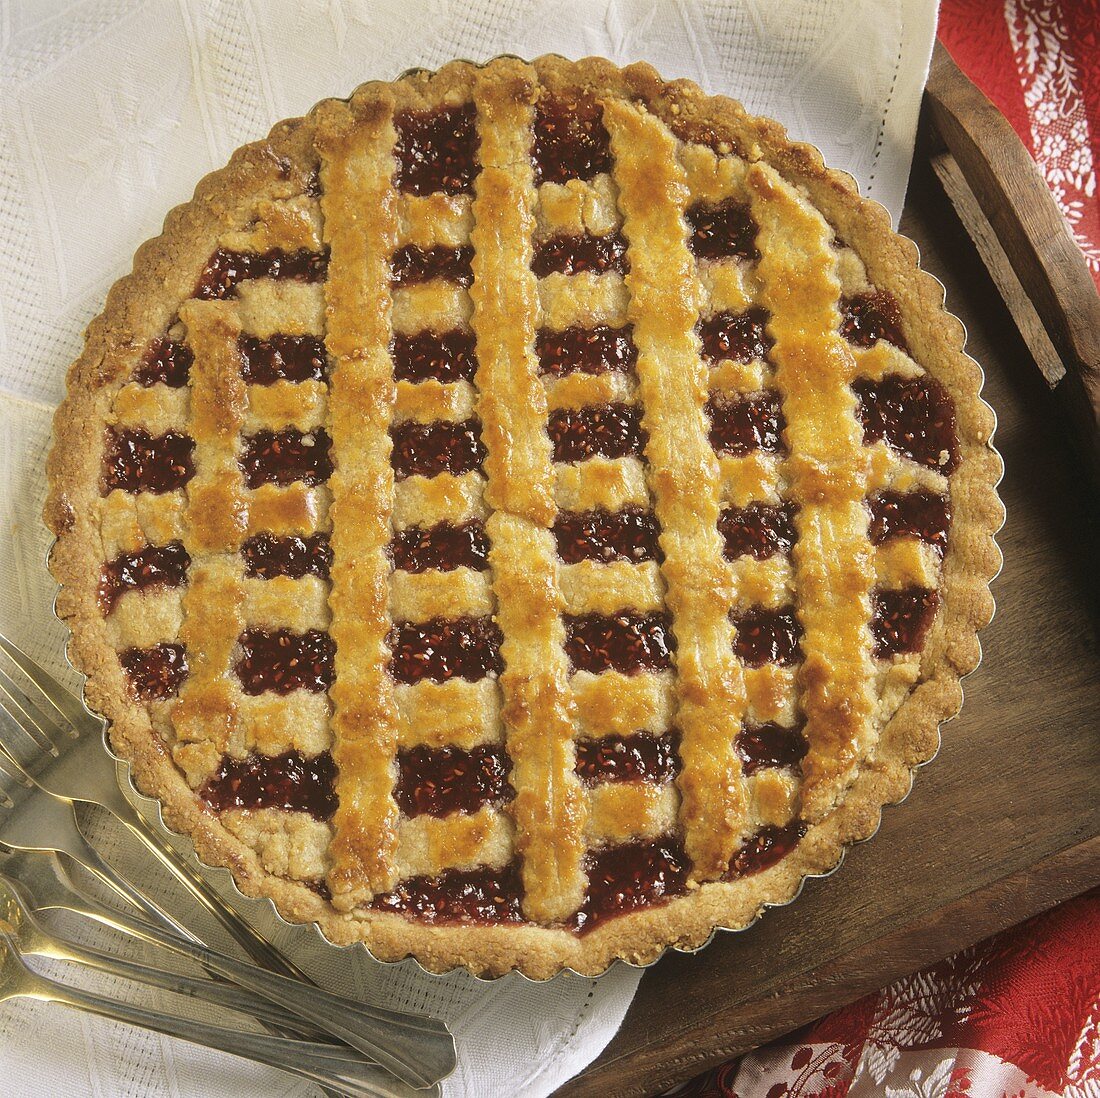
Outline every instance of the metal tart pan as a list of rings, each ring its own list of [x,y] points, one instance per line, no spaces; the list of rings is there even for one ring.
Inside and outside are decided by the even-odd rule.
[[[107,731],[108,720],[88,705],[83,684],[80,701],[90,718],[101,723],[103,748],[114,762],[123,792],[175,847],[182,847],[191,864],[224,896],[228,896],[234,909],[269,939],[273,931],[288,930],[305,946],[343,952],[354,951],[380,965],[390,967],[412,963],[426,977],[436,979],[465,969],[459,965],[443,973],[429,971],[412,955],[393,961],[378,958],[363,941],[342,946],[329,940],[316,922],[304,923],[291,922],[282,916],[271,899],[251,897],[240,891],[232,874],[227,868],[206,863],[199,857],[189,836],[173,830],[164,819],[160,801],[143,793],[136,787],[130,762],[113,752]],[[670,951],[694,955],[706,948],[718,935],[742,933],[755,925],[768,909],[788,906],[799,898],[808,880],[830,877],[839,870],[850,847],[872,840],[881,826],[882,810],[904,803],[911,792],[915,773],[937,757],[942,743],[942,725],[955,718],[963,705],[961,701],[959,708],[938,725],[936,751],[911,769],[909,787],[901,798],[883,807],[874,831],[864,838],[845,845],[834,865],[826,871],[804,875],[791,898],[782,902],[764,903],[752,920],[740,927],[716,926],[702,943],[694,947],[668,945],[649,962],[639,964],[622,959],[614,961],[600,973],[580,973],[565,965],[553,976],[535,980],[517,969],[492,978],[470,973],[477,982],[490,985],[509,977],[533,984],[546,983],[565,972],[587,980],[599,978],[618,965],[644,970],[653,967]],[[995,423],[986,448],[998,458],[1001,470],[997,483],[1004,477],[1004,462],[992,443],[997,428],[996,412],[990,407]],[[435,71],[419,67],[403,70],[395,79]],[[985,372],[977,361],[967,355],[978,369],[981,379],[979,395],[985,386]],[[65,660],[86,685],[87,677],[72,665],[66,645]],[[928,274],[939,286],[945,307],[946,289],[936,276]],[[491,61],[477,62],[461,58],[455,59],[479,67],[487,66]],[[824,155],[814,144],[801,141],[819,154],[825,163]],[[979,642],[979,658],[970,674],[977,670],[983,658]],[[1002,554],[997,572],[990,580],[990,585],[1000,573],[1003,562]],[[530,63],[514,54],[501,54],[496,57],[510,57]],[[964,349],[969,336],[961,319],[964,335]],[[997,533],[1005,522],[1002,506],[1002,520]]]

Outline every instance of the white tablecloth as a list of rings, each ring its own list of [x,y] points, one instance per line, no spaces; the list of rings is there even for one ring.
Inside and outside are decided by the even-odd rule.
[[[84,0],[0,0],[0,525],[0,629],[76,687],[62,659],[64,632],[51,615],[53,586],[42,565],[49,538],[39,519],[51,412],[62,393],[65,365],[79,353],[83,330],[143,239],[156,234],[166,210],[189,197],[196,181],[282,117],[298,115],[323,96],[345,95],[366,78],[390,79],[409,66],[435,67],[454,57],[485,59],[499,53],[603,54],[620,63],[646,58],[668,77],[686,76],[785,122],[794,135],[820,145],[832,165],[846,169],[896,216],[902,207],[920,98],[934,35],[933,0],[290,0]],[[565,976],[539,986],[511,977],[488,986],[461,974],[432,978],[410,964],[379,966],[360,952],[327,950],[309,930],[282,934],[286,948],[333,987],[395,1005],[429,1009],[450,1021],[458,1040],[461,1066],[446,1086],[448,1097],[545,1096],[599,1054],[622,1020],[641,974],[620,964],[598,981]],[[0,1005],[0,1089],[7,1098],[71,1095],[206,1098],[312,1094],[307,1083],[219,1054],[35,1002]],[[272,923],[265,905],[252,904],[256,919]],[[119,844],[109,828],[101,832],[105,849]]]

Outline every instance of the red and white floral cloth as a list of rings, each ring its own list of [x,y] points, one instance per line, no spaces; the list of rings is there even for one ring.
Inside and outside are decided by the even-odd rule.
[[[1094,280],[1100,288],[1100,205],[1096,191],[1096,171],[1100,161],[1100,0],[942,0],[938,35],[961,68],[978,84],[1007,117],[1037,163],[1087,259]]]
[[[904,979],[743,1058],[729,1062],[672,1092],[678,1098],[1027,1098],[1100,1098],[1100,890],[1093,891]]]

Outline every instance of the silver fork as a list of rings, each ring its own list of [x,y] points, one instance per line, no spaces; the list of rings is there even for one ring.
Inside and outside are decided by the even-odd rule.
[[[0,1002],[16,998],[29,998],[68,1005],[99,1016],[121,1021],[276,1067],[357,1098],[388,1098],[415,1092],[380,1089],[377,1069],[350,1051],[336,1046],[237,1031],[129,1003],[65,985],[36,973],[24,963],[13,940],[0,924]]]
[[[103,746],[104,724],[89,714],[80,701],[7,638],[0,633],[0,709],[7,713],[16,728],[0,734],[0,747],[53,794],[101,806],[130,831],[258,964],[287,976],[310,982],[309,977],[230,907],[132,805],[120,789],[114,762]],[[26,688],[18,684],[12,674],[24,676]]]
[[[260,1021],[321,1042],[328,1037],[323,1032],[310,1030],[292,1014],[229,983],[191,977],[150,966],[79,943],[67,935],[48,930],[35,912],[33,899],[17,881],[6,879],[0,872],[0,923],[17,944],[23,956],[31,955],[57,960],[77,962],[106,974],[121,977],[248,1015]],[[76,926],[91,919],[82,913],[76,917]]]
[[[267,972],[208,949],[157,907],[159,928],[169,919],[170,933],[112,910],[113,926],[197,960],[203,967],[281,1005],[370,1056],[414,1087],[428,1087],[453,1071],[456,1062],[454,1040],[445,1024],[436,1019],[354,1004],[316,988],[308,978],[236,914],[147,822],[121,793],[113,763],[101,744],[102,728],[65,689],[6,638],[0,635],[0,706],[14,722],[16,732],[0,736],[0,766],[17,779],[24,801],[19,814],[37,818],[35,826],[11,823],[0,832],[0,842],[24,850],[58,849],[88,868],[106,867],[108,884],[122,879],[122,895],[141,894],[122,878],[92,849],[77,828],[73,805],[81,802],[102,806],[141,839],[198,901],[221,921],[246,950],[263,963],[275,962]],[[40,837],[56,822],[67,838],[78,837],[66,846],[42,847]],[[33,703],[8,670],[21,671],[36,692]],[[23,759],[37,772],[34,778],[21,766]],[[47,718],[39,700],[51,707]]]

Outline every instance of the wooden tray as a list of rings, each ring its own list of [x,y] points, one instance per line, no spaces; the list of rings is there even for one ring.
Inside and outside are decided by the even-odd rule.
[[[1100,659],[1098,647],[1096,499],[1069,440],[1062,400],[1046,383],[932,168],[938,146],[926,141],[916,159],[901,230],[920,244],[924,266],[946,284],[948,307],[968,324],[970,352],[986,369],[985,396],[1000,418],[995,442],[1007,465],[1000,491],[1009,517],[998,539],[1006,564],[993,589],[999,606],[993,623],[982,635],[984,662],[967,681],[963,714],[945,727],[938,759],[919,773],[905,805],[887,809],[875,839],[852,849],[834,876],[808,882],[801,897],[789,907],[769,911],[757,925],[742,933],[722,934],[698,955],[669,954],[646,973],[621,1029],[600,1058],[557,1093],[570,1098],[652,1095],[1100,883]],[[1079,315],[1095,309],[1096,290],[1078,280],[1067,290]],[[1016,194],[1030,192],[1019,178]]]

